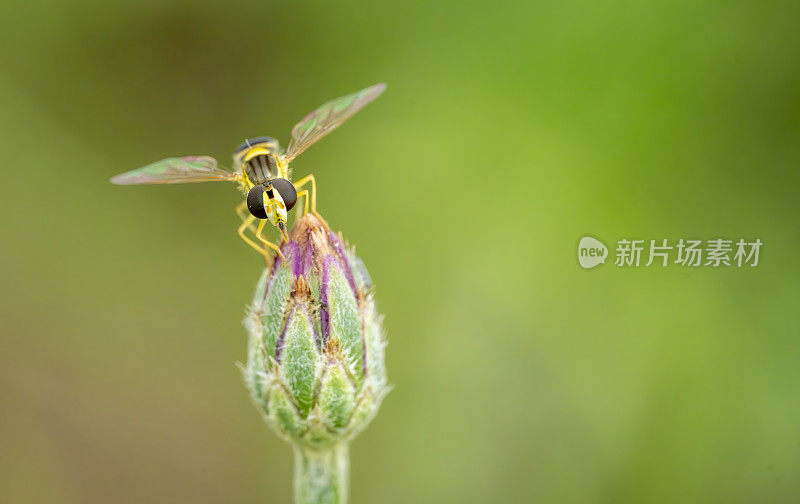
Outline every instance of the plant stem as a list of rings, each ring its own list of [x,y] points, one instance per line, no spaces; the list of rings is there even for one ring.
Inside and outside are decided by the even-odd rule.
[[[327,449],[315,450],[294,445],[295,463],[294,486],[295,504],[346,504],[348,495],[349,473],[349,455],[347,443],[340,443]]]

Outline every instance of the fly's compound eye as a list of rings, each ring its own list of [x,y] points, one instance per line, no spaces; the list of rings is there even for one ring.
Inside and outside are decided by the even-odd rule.
[[[267,219],[266,210],[264,206],[264,196],[265,188],[261,185],[256,185],[250,189],[247,198],[247,203],[248,209],[253,216],[260,219]]]
[[[287,212],[295,206],[297,199],[297,193],[293,184],[288,180],[281,178],[277,178],[270,181],[274,189],[278,191],[286,207]],[[248,201],[249,203],[249,196]]]

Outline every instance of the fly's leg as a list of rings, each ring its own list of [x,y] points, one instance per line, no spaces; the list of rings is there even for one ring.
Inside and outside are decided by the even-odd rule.
[[[270,263],[270,258],[268,253],[264,247],[260,246],[247,236],[244,231],[252,225],[256,218],[256,217],[251,215],[246,217],[238,229],[238,233],[241,238],[249,245],[257,251],[264,256],[268,264]],[[261,226],[263,226],[264,221],[262,221]],[[260,238],[260,235],[257,236]],[[260,226],[259,229],[260,232]]]
[[[244,221],[248,215],[245,211],[247,207],[247,203],[248,202],[244,201],[243,202],[236,206],[236,211],[240,218]]]
[[[247,203],[248,202],[244,201],[236,207],[236,212],[242,221],[248,220],[247,219],[252,216],[247,211]],[[252,224],[247,227],[251,232],[255,233],[256,229]]]
[[[297,193],[297,197],[298,201],[301,197],[305,196],[304,205],[304,211],[303,216],[307,215],[309,211],[309,194],[308,190],[303,190],[298,192]]]
[[[295,188],[299,189],[308,183],[311,182],[310,201],[310,209],[313,214],[321,219],[322,219],[321,215],[316,210],[316,184],[314,175],[310,174],[294,183]],[[308,191],[298,192],[298,199],[303,192],[306,196],[305,210],[305,214],[308,214],[309,198]]]
[[[279,247],[273,243],[265,239],[261,234],[265,225],[267,221],[262,219],[256,232],[256,238],[260,240],[265,246],[274,249],[280,257],[285,264],[286,260]],[[266,249],[263,249],[262,252],[266,257]]]

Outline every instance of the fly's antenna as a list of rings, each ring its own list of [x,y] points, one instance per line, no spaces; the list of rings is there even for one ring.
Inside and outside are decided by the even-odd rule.
[[[245,139],[245,142],[248,148],[251,148],[252,147],[249,142],[249,139]]]

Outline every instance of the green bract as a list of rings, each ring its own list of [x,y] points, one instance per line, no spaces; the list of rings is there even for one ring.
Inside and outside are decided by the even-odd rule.
[[[253,400],[271,426],[297,445],[311,449],[324,449],[351,439],[371,421],[388,389],[384,361],[385,339],[373,298],[371,280],[363,263],[345,243],[341,236],[333,233],[324,221],[310,215],[298,220],[290,233],[290,240],[281,247],[286,260],[277,260],[261,276],[245,321],[249,336],[248,357],[244,378]]]

